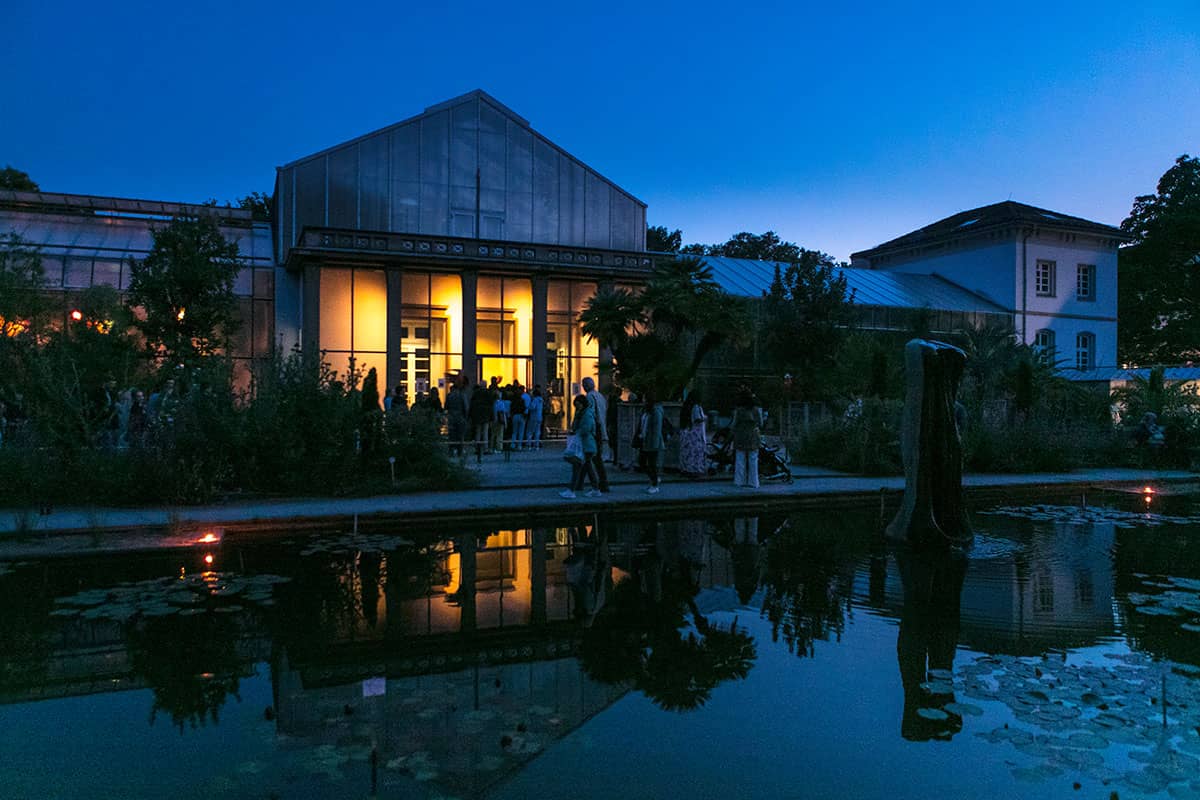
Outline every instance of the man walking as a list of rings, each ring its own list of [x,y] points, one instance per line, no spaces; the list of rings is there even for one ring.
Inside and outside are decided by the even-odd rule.
[[[607,494],[610,490],[604,463],[604,446],[608,442],[607,433],[607,402],[603,395],[597,390],[593,378],[589,377],[583,378],[582,385],[586,393],[589,408],[593,414],[596,422],[596,452],[592,457],[598,480],[598,488],[601,493]]]

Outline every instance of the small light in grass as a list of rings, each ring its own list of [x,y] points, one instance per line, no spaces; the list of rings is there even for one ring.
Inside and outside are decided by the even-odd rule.
[[[212,565],[214,561],[214,556],[210,553],[204,555],[204,561],[206,565]]]
[[[83,316],[82,312],[78,309],[74,309],[70,312],[70,316],[72,320],[77,322],[82,320]]]
[[[177,320],[181,322],[184,320],[186,312],[186,308],[180,308],[177,314]]]

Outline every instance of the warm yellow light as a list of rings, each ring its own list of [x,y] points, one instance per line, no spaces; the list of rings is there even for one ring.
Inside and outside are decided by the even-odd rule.
[[[215,533],[209,532],[196,541],[199,543],[211,543],[218,542],[220,539]]]
[[[186,309],[181,307],[177,314],[177,320],[181,322],[183,321],[185,317]]]
[[[204,561],[206,565],[212,565],[214,561],[214,557],[211,553],[204,555]]]
[[[1147,486],[1143,488],[1143,493],[1147,495],[1151,495],[1155,493],[1155,491],[1151,486]]]
[[[71,319],[77,322],[83,320],[83,315],[79,309],[75,309],[70,312]]]

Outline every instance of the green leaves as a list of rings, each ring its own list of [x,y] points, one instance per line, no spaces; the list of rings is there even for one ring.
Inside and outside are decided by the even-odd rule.
[[[723,342],[744,336],[748,327],[748,315],[743,301],[724,292],[716,282],[711,269],[698,257],[659,259],[644,290],[639,295],[624,289],[602,289],[593,296],[580,316],[584,335],[611,349],[615,363],[614,377],[619,384],[641,394],[652,392],[661,399],[679,396],[695,375],[706,356]]]
[[[1122,224],[1122,229],[1133,238],[1133,244],[1120,250],[1118,257],[1118,307],[1120,319],[1118,347],[1122,361],[1145,364],[1178,362],[1200,356],[1200,312],[1195,301],[1200,292],[1200,160],[1183,154],[1160,179],[1156,194],[1136,197],[1129,217]]]
[[[154,246],[145,260],[131,262],[130,304],[143,308],[146,316],[137,323],[152,351],[163,352],[180,361],[191,361],[198,357],[213,354],[225,348],[238,323],[236,299],[233,292],[234,282],[240,269],[237,244],[227,240],[212,216],[176,217],[165,227],[153,231]]]

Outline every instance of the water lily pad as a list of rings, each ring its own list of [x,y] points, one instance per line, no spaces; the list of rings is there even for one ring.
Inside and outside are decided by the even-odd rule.
[[[957,714],[961,716],[983,716],[983,709],[972,704],[955,702],[947,704],[943,707],[946,711]]]

